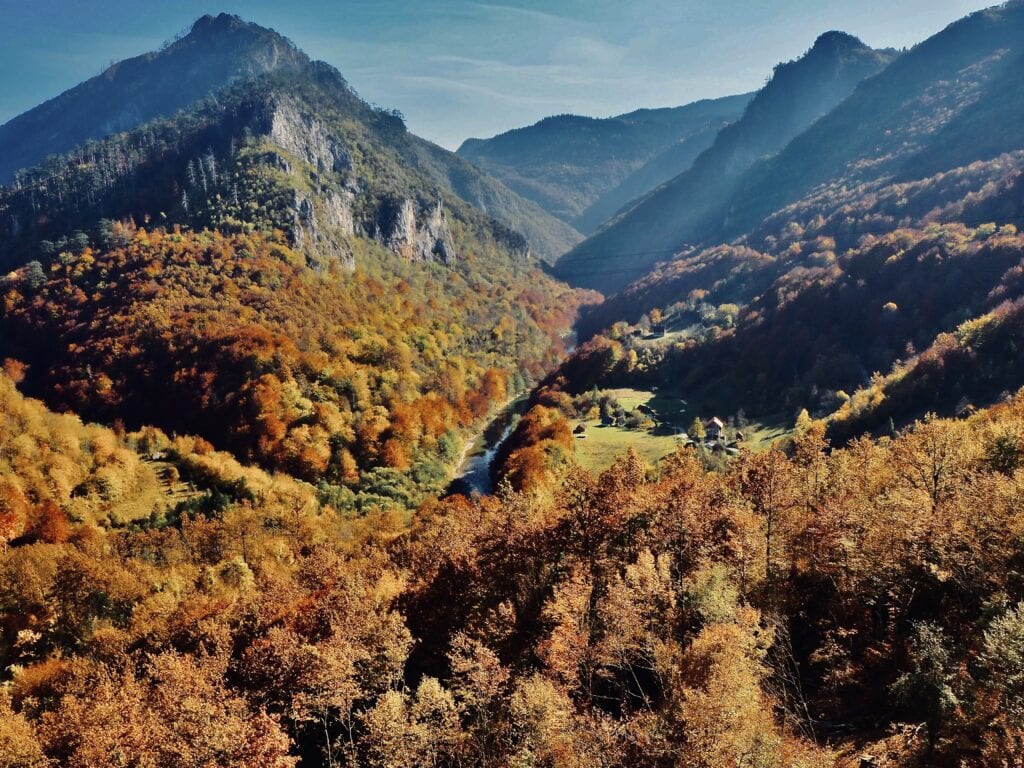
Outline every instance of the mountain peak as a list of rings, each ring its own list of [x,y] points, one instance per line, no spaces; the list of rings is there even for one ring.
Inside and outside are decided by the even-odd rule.
[[[221,13],[216,15],[206,14],[197,19],[184,39],[215,37],[241,32],[254,38],[271,39],[285,43],[288,47],[294,47],[293,43],[274,30],[243,19],[238,15],[226,13]]]
[[[193,33],[207,30],[230,29],[237,28],[246,24],[239,16],[233,14],[221,13],[215,16],[210,14],[202,15],[193,25],[191,30]]]
[[[857,37],[848,33],[837,30],[832,30],[824,33],[819,36],[812,47],[812,51],[846,50],[853,49],[868,49],[867,45]]]
[[[38,163],[48,155],[64,152],[89,140],[126,130],[161,115],[169,115],[239,80],[276,72],[302,70],[311,62],[292,42],[273,30],[246,21],[235,15],[223,13],[199,17],[187,34],[164,48],[116,63],[99,76],[86,81],[0,127],[0,143],[5,150],[0,159],[0,184],[8,181],[16,170]]]
[[[269,51],[278,51],[287,56],[306,58],[291,41],[274,30],[245,20],[235,14],[221,13],[215,16],[208,14],[200,17],[193,24],[188,34],[165,49],[172,52],[179,48],[186,48],[199,44],[206,46],[215,45],[226,45],[230,49],[241,49],[258,58]]]

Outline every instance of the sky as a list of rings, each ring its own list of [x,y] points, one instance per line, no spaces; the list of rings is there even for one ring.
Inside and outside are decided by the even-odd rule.
[[[836,29],[852,33],[874,47],[910,47],[968,13],[990,4],[982,0],[548,0],[176,0],[0,0],[0,124],[98,73],[115,61],[156,48],[205,13],[231,12],[284,34],[310,55],[336,66],[367,101],[403,112],[412,131],[453,150],[468,137],[488,137],[551,115],[569,112],[604,117],[642,107],[675,106],[699,99],[745,92],[762,86],[775,64],[801,56],[821,32]]]

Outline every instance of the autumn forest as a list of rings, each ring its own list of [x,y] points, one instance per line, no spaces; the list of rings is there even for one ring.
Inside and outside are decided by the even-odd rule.
[[[0,683],[0,768],[675,768],[1022,768],[1024,759],[1024,57],[1024,1],[1014,0],[967,16],[909,49],[873,48],[848,33],[826,32],[803,54],[774,68],[757,92],[599,119],[565,115],[449,151],[411,133],[401,112],[367,103],[334,67],[310,58],[280,34],[232,15],[204,16],[158,50],[123,62],[0,126]]]

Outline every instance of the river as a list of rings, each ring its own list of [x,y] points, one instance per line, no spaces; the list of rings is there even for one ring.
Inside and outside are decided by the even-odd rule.
[[[526,396],[522,396],[503,406],[483,430],[477,433],[466,442],[457,470],[449,487],[449,492],[467,494],[478,493],[484,495],[492,493],[494,489],[490,471],[491,465],[500,447],[510,435],[515,425],[514,417],[526,402]]]

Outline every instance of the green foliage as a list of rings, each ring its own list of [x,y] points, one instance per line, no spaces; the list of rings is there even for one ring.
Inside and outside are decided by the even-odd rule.
[[[1002,696],[1002,706],[1017,727],[1024,727],[1024,603],[1021,603],[993,621],[991,626],[985,631],[980,662],[989,679],[989,684]]]
[[[909,650],[911,669],[901,675],[892,685],[892,693],[897,702],[910,710],[923,716],[928,727],[930,743],[935,744],[944,719],[958,706],[959,702],[952,686],[953,679],[952,658],[948,640],[939,626],[927,623],[918,623],[915,627]]]

